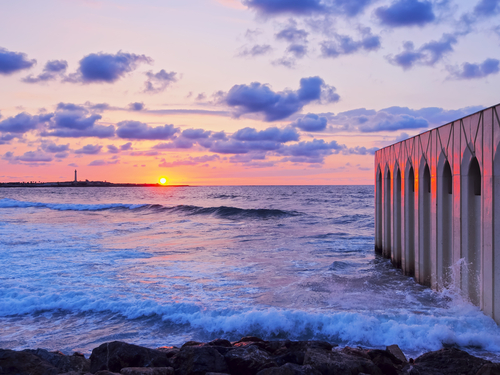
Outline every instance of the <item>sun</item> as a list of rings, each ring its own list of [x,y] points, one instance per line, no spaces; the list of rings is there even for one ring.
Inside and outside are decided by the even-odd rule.
[[[167,178],[163,177],[160,177],[159,179],[159,183],[162,185],[166,185],[168,181]]]

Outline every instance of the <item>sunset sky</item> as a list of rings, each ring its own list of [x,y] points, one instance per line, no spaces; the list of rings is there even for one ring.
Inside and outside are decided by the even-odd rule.
[[[177,0],[20,0],[0,2],[0,181],[69,181],[77,168],[79,179],[151,183],[166,175],[170,184],[213,185],[328,184],[373,184],[373,156],[374,150],[500,102],[500,0]]]

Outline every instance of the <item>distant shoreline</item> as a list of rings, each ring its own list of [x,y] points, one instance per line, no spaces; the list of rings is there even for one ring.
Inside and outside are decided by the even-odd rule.
[[[77,182],[50,182],[42,183],[20,182],[4,183],[0,183],[0,188],[29,188],[52,187],[162,187],[160,188],[169,187],[188,187],[191,185],[173,185],[149,184],[145,183],[143,184],[121,183],[115,183],[96,181],[79,181]]]

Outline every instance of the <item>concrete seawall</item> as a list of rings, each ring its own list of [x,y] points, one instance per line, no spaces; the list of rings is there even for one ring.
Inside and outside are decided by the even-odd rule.
[[[375,250],[388,258],[407,275],[414,276],[417,282],[438,289],[451,285],[458,286],[467,298],[500,324],[500,116],[500,104],[379,150],[375,153]],[[452,267],[457,270],[453,274]]]

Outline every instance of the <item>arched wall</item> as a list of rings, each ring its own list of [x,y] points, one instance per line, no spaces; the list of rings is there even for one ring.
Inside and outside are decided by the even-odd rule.
[[[410,276],[415,276],[415,182],[414,169],[409,162],[409,167],[406,174],[405,193],[405,224],[404,228],[405,232],[405,263],[403,267],[404,273]]]
[[[375,248],[376,252],[381,253],[382,251],[382,228],[383,224],[382,219],[382,175],[380,167],[377,167],[376,178],[375,197],[376,195],[375,210],[375,219],[376,217],[375,224]]]
[[[420,236],[419,241],[419,282],[430,287],[431,283],[431,231],[431,183],[430,168],[425,159],[423,159],[420,164],[420,169],[419,204],[419,232]]]
[[[392,237],[391,239],[392,231],[391,219],[392,221],[391,213],[392,187],[391,178],[391,174],[390,170],[388,166],[386,166],[384,180],[384,232],[384,237],[382,253],[384,257],[390,258],[392,250]]]
[[[441,153],[438,163],[437,184],[437,223],[438,227],[437,234],[437,259],[438,257],[437,271],[438,285],[445,287],[449,287],[452,281],[452,274],[453,254],[452,250],[453,238],[453,179],[450,164],[445,154]]]
[[[416,281],[436,289],[448,286],[452,281],[450,269],[456,269],[461,257],[472,264],[468,270],[463,270],[453,279],[471,301],[500,323],[500,104],[381,149],[375,153],[376,179],[376,249],[386,256],[390,255],[394,265],[402,268],[405,274],[415,276]]]
[[[402,188],[402,179],[400,170],[399,165],[396,165],[396,169],[394,173],[394,185],[393,192],[394,190],[393,209],[393,243],[392,260],[393,264],[397,267],[401,267],[402,255]]]

